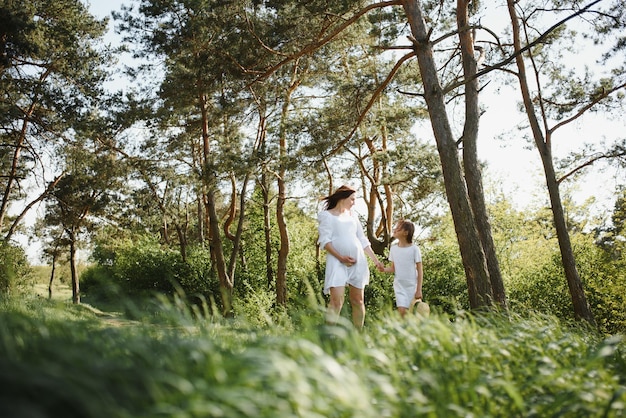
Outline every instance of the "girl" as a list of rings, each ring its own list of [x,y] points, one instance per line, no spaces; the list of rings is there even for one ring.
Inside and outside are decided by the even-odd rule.
[[[394,280],[393,284],[396,301],[396,305],[401,317],[404,317],[411,306],[412,300],[418,299],[422,299],[422,289],[423,273],[421,253],[417,245],[413,244],[413,236],[415,231],[415,227],[413,223],[407,220],[399,220],[393,230],[393,237],[397,239],[397,243],[393,244],[390,249],[389,256],[391,263],[390,267],[384,267],[379,271],[390,273],[394,273]]]

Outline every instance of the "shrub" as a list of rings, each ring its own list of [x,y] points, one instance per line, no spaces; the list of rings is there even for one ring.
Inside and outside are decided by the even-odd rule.
[[[21,247],[7,243],[0,243],[0,293],[5,295],[14,293],[23,286],[27,285],[32,278],[32,271],[27,259],[26,253]]]
[[[469,299],[465,275],[458,248],[451,245],[440,244],[432,247],[427,247],[422,250],[423,258],[423,269],[424,273],[423,288],[424,300],[437,310],[445,313],[449,315],[454,315],[459,310],[465,310],[469,309]]]
[[[183,261],[178,251],[172,249],[164,248],[155,240],[149,237],[143,237],[134,241],[129,240],[110,245],[105,248],[97,248],[94,252],[94,258],[98,265],[88,269],[83,275],[84,291],[107,292],[111,290],[120,291],[126,295],[133,296],[154,293],[166,294],[170,295],[180,290],[189,295],[201,295],[208,298],[219,298],[219,286],[211,270],[210,256],[209,251],[200,247],[190,247],[187,262]]]

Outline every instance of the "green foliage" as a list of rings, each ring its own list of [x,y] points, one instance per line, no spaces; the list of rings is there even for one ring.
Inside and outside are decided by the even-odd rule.
[[[0,7],[2,16],[0,40],[0,88],[2,95],[0,106],[0,167],[2,174],[1,185],[6,201],[2,202],[2,212],[6,211],[11,202],[20,201],[24,198],[24,190],[20,185],[23,181],[40,184],[51,178],[50,174],[58,175],[63,168],[54,167],[55,159],[64,154],[55,147],[73,142],[75,136],[92,116],[92,112],[102,95],[102,85],[105,75],[105,54],[101,55],[94,47],[94,42],[106,33],[106,22],[98,21],[88,13],[84,3],[77,0],[59,0],[54,2],[42,1],[2,1]],[[106,65],[110,64],[110,55],[106,54]]]
[[[518,276],[512,279],[508,285],[508,295],[511,309],[518,312],[528,310],[533,310],[538,312],[549,313],[559,317],[573,319],[573,308],[561,262],[560,253],[554,252],[551,259],[545,264],[536,269],[527,271],[527,274]]]
[[[172,294],[180,290],[191,296],[200,295],[209,298],[218,298],[217,282],[211,270],[210,256],[208,250],[194,247],[190,249],[187,262],[184,262],[177,251],[171,249],[163,248],[154,238],[143,236],[134,241],[126,240],[109,245],[97,247],[93,254],[98,265],[88,269],[83,275],[83,285],[86,292],[93,290],[97,292],[120,291],[127,296],[140,295],[148,293]]]
[[[131,417],[339,417],[462,417],[557,416],[580,417],[619,417],[626,413],[626,358],[624,341],[618,337],[604,340],[583,329],[570,328],[547,316],[502,316],[466,317],[453,321],[434,315],[424,320],[401,320],[395,315],[380,319],[360,333],[342,324],[331,327],[303,321],[299,327],[277,323],[267,326],[239,321],[204,319],[177,302],[161,304],[160,311],[169,317],[169,323],[130,322],[76,306],[31,299],[20,300],[0,299],[0,416]]]
[[[238,298],[245,300],[251,292],[275,291],[276,260],[279,246],[279,238],[274,213],[270,210],[269,232],[270,258],[267,260],[263,206],[263,198],[260,188],[256,188],[246,207],[246,219],[242,240],[241,259],[245,261],[239,264],[236,273],[234,289]],[[287,292],[290,302],[298,306],[308,306],[308,300],[317,290],[315,274],[316,266],[315,244],[317,237],[317,223],[315,219],[307,215],[297,206],[292,202],[288,202],[285,207],[285,215],[287,222],[290,245],[290,250],[287,262]]]
[[[542,223],[538,217],[534,222],[522,223],[523,227],[507,233],[509,238],[503,239],[504,235],[499,233],[501,248],[506,248],[507,257],[501,258],[510,308],[517,313],[530,310],[554,315],[564,320],[574,320],[574,315],[572,302],[562,265],[561,257],[556,239],[545,233],[542,228],[535,227]],[[615,246],[597,245],[593,240],[593,235],[580,232],[572,232],[571,238],[578,271],[581,278],[586,296],[600,331],[607,334],[623,333],[626,329],[626,302],[623,295],[626,294],[626,276],[623,257],[614,251]],[[493,228],[497,231],[502,229]]]
[[[0,244],[0,295],[6,295],[14,293],[33,279],[31,268],[29,264],[24,250],[19,246],[6,243]]]
[[[583,283],[586,295],[600,331],[607,334],[626,334],[626,259],[622,257],[616,260],[613,253],[602,249],[591,242],[591,237],[587,236],[585,240],[578,240],[575,247],[577,264]]]
[[[436,311],[454,316],[457,311],[469,310],[469,299],[467,289],[467,283],[458,245],[450,214],[442,217],[435,223],[429,240],[419,243],[422,254],[424,275],[423,280],[423,292],[424,298]]]

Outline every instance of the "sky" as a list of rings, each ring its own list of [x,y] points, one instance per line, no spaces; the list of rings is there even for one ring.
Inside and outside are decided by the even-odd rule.
[[[498,192],[503,192],[518,205],[527,206],[537,201],[547,201],[547,192],[539,153],[534,146],[524,139],[523,134],[516,130],[515,126],[525,121],[525,115],[517,110],[519,95],[512,86],[497,87],[495,82],[486,85],[481,93],[481,104],[484,112],[480,120],[479,139],[478,146],[479,158],[487,163],[484,178],[486,187],[492,187]],[[556,133],[554,137],[553,152],[557,158],[566,156],[570,151],[580,149],[586,142],[613,141],[626,126],[625,120],[611,123],[600,116],[590,114]],[[597,173],[588,175],[584,180],[577,182],[575,196],[577,202],[581,203],[589,197],[594,196],[605,205],[612,206],[615,188],[610,173],[601,175]],[[133,4],[130,0],[93,0],[90,6],[91,13],[101,18],[109,16],[112,10],[119,10],[122,4],[128,5]],[[494,15],[506,13],[506,8],[488,2],[483,20],[493,27],[493,23],[504,25],[508,19],[508,14],[494,19]],[[420,137],[432,137],[431,126],[427,123],[415,127]],[[119,39],[113,32],[112,20],[107,41],[114,43]],[[588,55],[589,62],[593,62],[592,51],[581,50],[576,59]],[[457,115],[463,116],[463,109],[453,109],[450,113],[452,120]],[[484,35],[477,35],[477,41],[490,40]],[[462,126],[462,120],[453,121],[454,126]],[[598,180],[602,182],[600,187]]]
[[[519,95],[512,85],[497,87],[495,82],[487,84],[481,92],[481,104],[483,111],[480,121],[478,148],[479,159],[487,163],[483,175],[487,199],[492,195],[501,193],[521,209],[547,203],[548,196],[539,154],[534,145],[525,140],[522,133],[514,128],[525,121],[525,115],[517,110]],[[620,133],[626,131],[626,120],[611,122],[601,115],[589,114],[564,129],[558,131],[554,136],[553,151],[556,158],[563,157],[571,151],[579,149],[587,142],[610,142],[620,137]],[[612,177],[614,173],[610,171],[603,174],[591,171],[582,181],[576,181],[573,196],[576,202],[580,204],[590,197],[595,197],[598,203],[591,207],[592,215],[604,216],[612,210],[616,183]],[[121,4],[130,5],[130,0],[94,0],[86,2],[92,14],[99,18],[110,17],[111,11],[120,10]],[[415,126],[415,131],[421,138],[434,141],[429,121],[425,121]],[[449,114],[455,127],[462,127],[462,121],[454,118],[463,118],[463,109],[450,109]],[[119,36],[115,35],[113,29],[114,21],[109,19],[109,32],[105,38],[105,42],[115,44],[119,42]],[[588,62],[593,62],[592,51],[581,50],[577,58],[588,58]],[[489,13],[501,13],[504,9],[496,8],[488,2]],[[35,259],[37,249],[31,245],[28,250],[29,258]],[[564,183],[561,188],[562,193],[572,188]],[[495,21],[506,22],[506,18]]]

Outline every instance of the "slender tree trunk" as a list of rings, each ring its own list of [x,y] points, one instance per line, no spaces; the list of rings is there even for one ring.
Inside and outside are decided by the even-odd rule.
[[[475,57],[475,52],[473,34],[469,27],[468,6],[471,0],[457,0],[457,27],[458,27],[464,73],[464,79],[469,80],[465,85],[465,121],[463,133],[463,164],[470,202],[486,259],[494,301],[503,309],[506,309],[506,296],[499,263],[495,249],[489,217],[485,203],[481,169],[478,159],[477,144],[480,112],[479,105],[479,82],[475,77],[478,63]]]
[[[222,299],[224,316],[230,316],[232,308],[232,292],[234,285],[233,278],[228,276],[219,225],[219,219],[217,214],[215,198],[216,176],[212,169],[211,161],[206,96],[202,93],[199,94],[199,104],[202,120],[202,138],[203,142],[202,163],[202,178],[205,197],[206,216],[208,220],[210,247],[211,255],[218,277]]]
[[[80,291],[78,274],[77,269],[76,250],[76,239],[75,235],[73,231],[67,230],[68,234],[70,243],[70,266],[72,289],[72,300],[74,304],[80,304]]]
[[[367,215],[366,232],[374,253],[383,256],[390,240],[390,217],[393,216],[393,195],[390,187],[385,184],[386,200],[383,200],[378,190],[385,167],[385,163],[374,159],[371,170],[365,167],[364,161],[364,157],[359,157],[355,155],[358,159],[362,177],[362,186],[364,193],[364,199],[367,205]],[[364,137],[363,141],[368,148],[370,155],[374,155],[377,151],[374,142],[371,138]],[[387,148],[386,143],[386,129],[383,125],[381,129],[382,149],[384,152]],[[379,208],[382,220],[379,226],[375,230],[374,223],[377,212]],[[366,177],[369,182],[369,188],[365,181]]]
[[[203,209],[202,198],[198,197],[197,202],[197,220],[198,218],[197,232],[198,242],[204,246],[205,238],[204,212]]]
[[[182,227],[177,223],[175,223],[175,227],[178,237],[179,241],[179,245],[181,256],[182,261],[185,262],[187,261],[187,239],[186,234]]]
[[[216,209],[214,190],[207,191],[207,211],[209,219],[210,247],[219,281],[223,304],[223,312],[224,316],[230,316],[232,305],[232,292],[234,285],[232,277],[227,274],[226,263],[223,248],[223,243],[220,234],[219,220]]]
[[[383,256],[387,243],[379,240],[374,231],[374,220],[377,214],[376,210],[379,206],[379,194],[377,189],[378,179],[380,175],[380,167],[378,161],[373,161],[370,174],[364,162],[365,157],[353,154],[357,161],[360,169],[361,179],[361,187],[363,194],[363,200],[365,201],[367,210],[367,217],[365,229],[367,238],[370,241],[373,252]],[[372,140],[368,138],[364,138],[364,142],[370,150],[374,148]],[[384,217],[386,214],[383,209],[382,213]]]
[[[27,119],[23,121],[21,132],[18,139],[14,146],[12,161],[10,171],[6,177],[6,183],[1,202],[0,203],[0,228],[2,228],[9,204],[9,201],[13,187],[17,174],[22,149],[26,136],[26,132],[28,124]],[[25,115],[25,118],[31,117],[30,116],[34,108],[29,109],[29,114]]]
[[[284,180],[278,180],[278,197],[276,211],[277,223],[280,239],[280,245],[278,253],[276,280],[276,304],[285,306],[287,302],[287,261],[290,248],[290,245],[287,226],[285,218],[284,209],[286,198],[286,188]],[[285,174],[284,170],[281,170],[283,175]]]
[[[52,286],[55,275],[56,265],[56,258],[57,260],[56,249],[55,252],[52,257],[52,263],[50,277],[48,289],[49,300],[50,299],[52,298]]]
[[[290,244],[287,225],[284,210],[287,198],[286,193],[287,157],[287,138],[286,125],[293,92],[297,89],[301,82],[298,73],[298,60],[295,61],[293,68],[291,83],[286,92],[285,99],[282,108],[279,141],[279,164],[277,180],[277,184],[278,192],[276,210],[276,218],[279,235],[280,244],[278,252],[276,279],[276,304],[285,306],[287,302],[287,261],[290,248]]]
[[[269,186],[267,180],[267,175],[264,170],[261,177],[261,186],[263,201],[263,225],[265,249],[266,269],[267,288],[271,290],[274,282],[274,275],[272,261],[271,229],[270,205]]]
[[[443,93],[437,75],[437,67],[434,60],[432,46],[430,42],[420,2],[416,0],[403,0],[402,3],[410,25],[424,89],[424,94],[441,162],[445,188],[456,232],[467,281],[470,306],[476,308],[490,306],[492,302],[491,285],[484,252],[474,219],[465,183],[461,171],[456,142],[453,137],[447,114]]]
[[[258,186],[260,187],[263,201],[262,203],[263,215],[263,226],[266,266],[266,277],[267,289],[271,291],[274,281],[274,275],[272,261],[271,228],[270,209],[270,194],[268,177],[266,168],[262,162],[260,179],[258,181]],[[259,154],[263,162],[267,157],[267,125],[266,104],[264,100],[258,100],[259,110],[259,125],[257,131],[257,138]]]
[[[236,261],[238,256],[241,256],[243,265],[245,261],[241,248],[241,242],[245,218],[245,211],[246,193],[250,175],[248,172],[244,178],[239,200],[239,215],[236,232],[232,240],[233,245],[228,270],[228,274],[230,277],[234,277],[236,266]]]
[[[516,1],[508,0],[507,3],[513,31],[514,47],[516,54],[516,61],[521,92],[526,113],[529,120],[534,139],[542,161],[553,215],[553,219],[558,239],[562,261],[573,305],[575,317],[579,319],[583,319],[595,325],[595,320],[588,304],[576,266],[575,259],[568,232],[558,185],[554,168],[551,147],[551,139],[549,133],[544,135],[535,111],[528,84],[523,54],[518,53],[521,49],[521,42],[519,21],[515,7]]]

